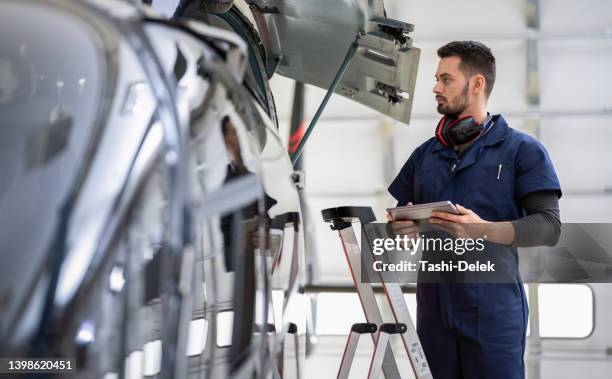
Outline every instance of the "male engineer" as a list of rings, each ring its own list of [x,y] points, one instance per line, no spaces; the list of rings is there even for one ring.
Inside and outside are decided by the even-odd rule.
[[[515,246],[554,245],[559,237],[561,224],[558,200],[561,196],[561,187],[548,153],[536,139],[509,127],[502,115],[487,113],[487,101],[493,89],[496,74],[495,59],[489,48],[482,43],[471,41],[453,41],[438,49],[439,60],[433,91],[441,118],[435,130],[435,136],[421,144],[411,155],[389,187],[389,191],[400,206],[450,200],[455,205],[460,215],[433,211],[430,222],[460,234],[463,227],[476,224],[488,242],[507,246],[512,253],[510,262],[519,266]],[[517,267],[516,274],[511,283],[417,283],[417,330],[434,378],[525,378],[524,356],[528,309],[523,286]],[[406,234],[416,226],[410,221],[393,221],[392,225],[396,232]]]

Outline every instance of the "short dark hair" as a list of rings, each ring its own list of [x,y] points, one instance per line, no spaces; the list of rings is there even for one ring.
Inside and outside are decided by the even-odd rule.
[[[474,75],[478,74],[482,74],[486,80],[485,92],[487,99],[490,95],[494,85],[496,74],[495,58],[492,53],[489,47],[480,42],[472,41],[453,41],[439,48],[436,52],[440,58],[444,58],[454,56],[459,57],[461,61],[459,67],[464,74],[469,78]]]

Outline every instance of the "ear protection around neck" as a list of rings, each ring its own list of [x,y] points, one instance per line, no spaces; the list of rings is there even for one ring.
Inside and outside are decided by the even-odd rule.
[[[447,146],[457,146],[474,140],[484,129],[485,125],[479,124],[475,121],[474,117],[469,115],[458,118],[451,117],[444,115],[437,125],[435,135],[442,145]]]

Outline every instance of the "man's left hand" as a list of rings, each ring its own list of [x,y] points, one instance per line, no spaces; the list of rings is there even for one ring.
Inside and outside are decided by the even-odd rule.
[[[470,238],[474,239],[483,237],[484,230],[483,225],[490,222],[480,218],[475,212],[456,203],[456,208],[460,214],[457,215],[444,212],[433,211],[429,222],[439,228],[448,232],[457,238]]]

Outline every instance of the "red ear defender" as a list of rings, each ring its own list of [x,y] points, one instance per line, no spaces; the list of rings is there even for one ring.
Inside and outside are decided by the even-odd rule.
[[[445,114],[440,120],[436,128],[436,130],[435,135],[440,143],[444,146],[449,146],[449,144],[446,140],[443,134],[442,130],[444,127],[446,123],[447,116]]]
[[[477,137],[482,131],[484,129],[484,125],[478,124],[475,120],[473,116],[469,115],[455,119],[449,118],[445,114],[437,125],[436,132],[436,137],[443,146],[457,146],[471,141]]]

